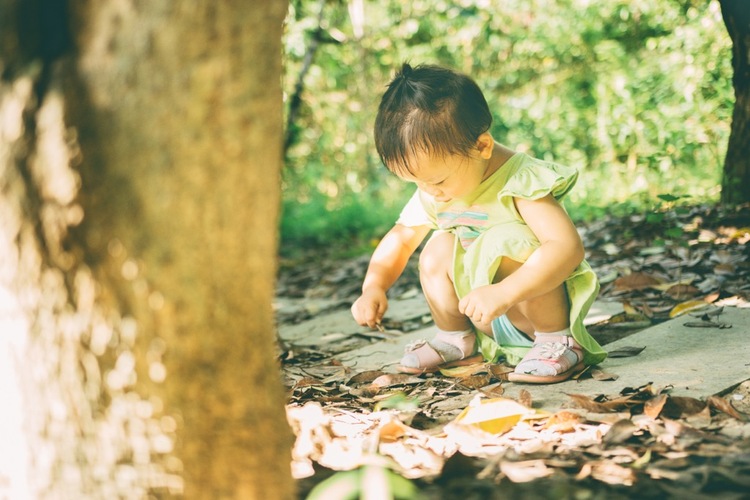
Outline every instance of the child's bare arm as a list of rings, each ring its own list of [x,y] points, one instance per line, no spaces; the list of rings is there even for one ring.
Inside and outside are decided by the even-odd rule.
[[[519,269],[498,283],[477,289],[463,298],[459,306],[461,312],[471,317],[480,316],[493,318],[503,314],[511,307],[519,303],[546,293],[557,287],[571,274],[584,258],[584,249],[578,232],[564,209],[552,196],[549,195],[538,200],[515,199],[517,209],[531,230],[535,233],[541,245]]]
[[[556,199],[550,195],[538,200],[515,199],[516,207],[527,224],[537,237],[541,245],[517,271],[523,273],[513,281],[513,285],[519,288],[520,300],[525,300],[545,293],[559,286],[576,268],[584,258],[585,252],[580,236],[568,215]]]
[[[386,292],[395,282],[403,271],[410,257],[431,229],[427,226],[409,227],[397,224],[382,238],[372,255],[362,287],[362,294],[352,306],[352,313],[358,324],[373,327],[379,324],[387,309],[387,303]]]

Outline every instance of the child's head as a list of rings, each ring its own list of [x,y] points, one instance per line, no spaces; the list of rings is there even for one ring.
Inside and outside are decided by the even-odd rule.
[[[413,173],[413,159],[417,153],[440,157],[451,155],[467,156],[475,148],[479,136],[489,130],[492,120],[488,105],[481,91],[475,82],[467,76],[449,69],[431,65],[420,65],[413,68],[406,62],[391,82],[381,100],[375,124],[375,137],[376,147],[381,159],[388,169],[396,173]]]

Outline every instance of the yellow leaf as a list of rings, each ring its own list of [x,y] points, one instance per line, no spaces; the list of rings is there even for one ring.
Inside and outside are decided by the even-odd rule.
[[[731,239],[741,239],[750,236],[750,227],[742,227],[733,232],[730,236]]]
[[[643,456],[640,457],[630,464],[631,467],[635,469],[642,469],[646,467],[649,463],[651,459],[651,450],[647,449]]]
[[[672,309],[669,314],[669,318],[674,318],[690,312],[694,312],[711,306],[712,305],[702,300],[689,300],[676,305]]]
[[[661,291],[666,291],[673,287],[681,285],[690,285],[694,280],[694,278],[685,278],[674,282],[663,283],[651,286],[651,288]]]
[[[512,428],[523,418],[528,415],[536,413],[535,411],[512,400],[503,398],[491,399],[480,400],[478,404],[473,404],[464,409],[456,418],[455,421],[464,424],[474,425],[487,432],[495,434],[500,434],[506,432]]]
[[[468,377],[483,372],[487,372],[488,368],[486,363],[475,363],[475,364],[464,366],[459,366],[452,368],[440,368],[439,370],[442,375],[446,377],[461,378]]]

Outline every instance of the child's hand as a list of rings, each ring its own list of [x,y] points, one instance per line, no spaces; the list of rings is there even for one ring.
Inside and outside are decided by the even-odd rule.
[[[502,293],[498,293],[497,285],[487,285],[473,290],[464,297],[459,303],[459,311],[470,319],[474,324],[487,324],[496,318],[506,313],[512,305],[504,300]]]
[[[388,307],[388,302],[385,291],[377,288],[367,288],[362,294],[354,303],[351,308],[351,311],[355,320],[359,325],[374,328],[380,323]]]

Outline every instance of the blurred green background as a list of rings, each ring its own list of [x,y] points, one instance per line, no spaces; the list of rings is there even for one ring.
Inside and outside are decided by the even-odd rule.
[[[733,104],[731,46],[717,1],[665,0],[451,0],[292,0],[284,33],[285,91],[288,132],[283,181],[283,210],[281,224],[281,255],[291,255],[298,248],[330,247],[360,252],[390,227],[414,187],[401,182],[381,165],[373,144],[372,127],[380,96],[401,62],[444,64],[471,75],[484,91],[494,115],[493,134],[498,141],[514,149],[581,169],[581,178],[565,204],[575,220],[591,219],[609,213],[643,209],[658,203],[658,194],[685,197],[693,202],[718,201],[722,167],[728,138]]]

